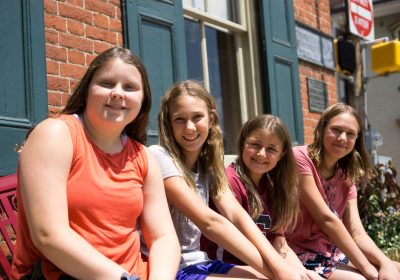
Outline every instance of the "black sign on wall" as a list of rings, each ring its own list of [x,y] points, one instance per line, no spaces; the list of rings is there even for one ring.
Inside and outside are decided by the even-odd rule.
[[[329,36],[317,30],[312,29],[306,26],[296,22],[296,34],[297,50],[298,58],[307,61],[324,67],[333,70],[335,70],[334,50],[332,37]]]
[[[321,113],[327,108],[328,104],[328,99],[327,94],[326,83],[322,81],[321,81],[308,77],[307,80],[307,87],[309,103],[309,111],[312,112]]]

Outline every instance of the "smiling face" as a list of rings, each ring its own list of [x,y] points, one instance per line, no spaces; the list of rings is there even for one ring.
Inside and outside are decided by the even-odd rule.
[[[252,180],[258,186],[259,181],[264,174],[274,168],[282,157],[284,153],[283,149],[283,145],[280,139],[274,133],[267,129],[260,128],[251,132],[245,140],[244,143],[242,155],[242,159],[245,165],[248,169]]]
[[[206,104],[203,100],[186,94],[184,94],[176,99],[175,102],[170,105],[169,114],[173,134],[176,141],[182,150],[187,162],[195,162],[200,154],[203,145],[207,139],[209,131],[211,127],[213,115],[210,115]]]
[[[96,124],[101,127],[110,124],[120,124],[122,128],[134,120],[140,111],[144,95],[143,91],[141,74],[135,66],[124,62],[118,58],[111,61],[96,71],[89,85],[85,115],[92,124]]]
[[[327,164],[335,164],[339,160],[349,154],[354,148],[360,129],[359,125],[356,118],[352,114],[346,113],[341,113],[331,118],[326,125],[323,134],[324,159]]]

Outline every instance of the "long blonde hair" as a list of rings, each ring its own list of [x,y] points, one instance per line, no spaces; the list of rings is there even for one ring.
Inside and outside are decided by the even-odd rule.
[[[364,138],[363,123],[355,109],[348,105],[339,102],[328,107],[322,114],[314,131],[314,142],[309,147],[310,158],[312,159],[316,166],[320,168],[324,161],[324,155],[323,138],[325,129],[330,119],[340,114],[347,113],[352,115],[356,119],[360,129],[353,150],[347,155],[338,161],[338,166],[342,171],[347,179],[351,180],[354,184],[364,179],[368,179],[372,174],[370,161]]]
[[[234,166],[236,172],[239,176],[245,187],[249,200],[249,205],[252,212],[250,213],[253,219],[257,219],[259,215],[263,212],[263,204],[260,196],[255,187],[267,188],[271,216],[274,224],[271,230],[274,232],[294,230],[293,229],[297,221],[299,205],[299,197],[298,184],[297,167],[291,144],[291,138],[287,128],[280,118],[272,115],[261,115],[248,120],[242,127],[238,142],[238,157]],[[263,129],[267,130],[274,135],[279,138],[283,146],[283,153],[281,158],[273,169],[267,173],[265,173],[260,181],[267,184],[260,186],[255,186],[250,177],[250,172],[244,162],[242,157],[246,139],[253,132],[259,129]],[[272,186],[267,186],[269,181]]]
[[[216,111],[216,105],[214,99],[208,91],[197,82],[191,80],[187,80],[175,84],[167,91],[162,100],[161,107],[158,117],[158,125],[160,145],[168,151],[176,165],[181,171],[185,180],[191,189],[196,191],[197,189],[194,181],[190,174],[190,170],[185,164],[185,156],[175,138],[173,133],[170,115],[170,109],[177,99],[185,95],[188,95],[204,101],[208,109],[208,115],[213,115],[211,128],[209,130],[207,141],[203,144],[198,161],[201,169],[210,174],[211,190],[211,197],[216,198],[221,197],[222,193],[227,189],[228,183],[223,163],[223,157],[224,151],[221,128],[219,124],[219,120]]]

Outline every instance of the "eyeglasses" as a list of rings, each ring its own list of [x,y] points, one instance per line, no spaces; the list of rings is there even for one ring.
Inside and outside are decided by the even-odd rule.
[[[343,133],[345,133],[346,139],[350,141],[355,141],[358,137],[358,133],[355,132],[351,130],[349,131],[344,130],[343,128],[337,127],[330,127],[328,128],[331,133],[332,134],[336,137],[340,137]]]
[[[277,156],[279,152],[276,148],[270,146],[264,147],[261,145],[257,143],[253,142],[248,142],[244,144],[245,148],[256,152],[259,153],[264,149],[264,153],[269,156]]]

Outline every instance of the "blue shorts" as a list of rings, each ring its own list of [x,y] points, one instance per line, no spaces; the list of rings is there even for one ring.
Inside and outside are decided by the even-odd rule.
[[[206,279],[209,274],[227,274],[231,268],[235,266],[234,264],[227,264],[222,262],[218,260],[215,260],[203,263],[191,265],[187,267],[180,269],[177,274],[175,280],[202,280]]]

